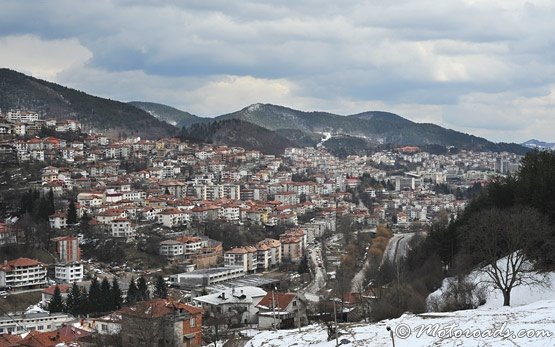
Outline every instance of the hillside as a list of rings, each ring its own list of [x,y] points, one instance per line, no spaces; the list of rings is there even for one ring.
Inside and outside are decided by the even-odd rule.
[[[249,150],[258,150],[265,154],[282,154],[285,148],[295,146],[296,143],[265,128],[246,122],[239,120],[230,119],[203,124],[195,124],[187,128],[183,128],[180,134],[180,139],[195,142],[203,143],[224,144],[230,146],[242,147]]]
[[[196,123],[209,122],[214,119],[198,117],[188,112],[177,109],[173,107],[158,103],[135,101],[133,101],[128,103],[145,111],[156,118],[179,128],[188,126]]]
[[[548,299],[521,306],[509,307],[492,307],[441,313],[407,314],[395,319],[381,321],[377,323],[352,323],[339,325],[340,336],[338,340],[345,346],[379,346],[388,347],[393,345],[388,326],[393,330],[396,347],[442,346],[553,346],[555,342],[555,329],[552,313],[555,308],[555,300]],[[302,328],[300,333],[297,329],[287,330],[257,332],[247,345],[254,347],[309,346],[328,347],[336,346],[335,340],[327,341],[327,329],[325,325],[313,324]],[[531,337],[514,337],[520,330],[531,333]]]
[[[347,116],[343,116],[325,112],[306,112],[269,104],[254,104],[239,111],[217,117],[216,120],[229,119],[239,119],[271,130],[286,129],[292,129],[308,133],[316,133],[329,132],[335,135],[343,135],[359,138],[354,140],[343,138],[342,143],[346,144],[353,141],[357,144],[356,148],[364,148],[379,144],[412,145],[420,146],[431,145],[453,146],[463,149],[486,151],[508,151],[522,154],[526,152],[526,148],[517,144],[494,143],[482,138],[452,130],[443,128],[434,124],[416,123],[392,113],[373,111]],[[364,139],[366,144],[362,143]]]
[[[5,110],[16,108],[34,110],[45,116],[60,119],[77,119],[83,124],[85,129],[95,129],[116,135],[118,134],[140,136],[148,138],[154,138],[171,135],[176,132],[176,128],[155,118],[146,112],[126,103],[119,102],[90,95],[80,91],[42,80],[31,77],[15,71],[3,68],[0,72],[0,109]]]

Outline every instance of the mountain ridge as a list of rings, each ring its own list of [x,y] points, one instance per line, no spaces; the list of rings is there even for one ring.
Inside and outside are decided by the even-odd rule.
[[[5,110],[20,108],[32,110],[55,119],[75,119],[82,123],[86,128],[98,130],[114,135],[141,136],[147,138],[155,138],[173,135],[178,129],[164,122],[158,120],[146,112],[126,103],[91,95],[78,90],[29,76],[19,72],[5,68],[0,68],[0,109]]]

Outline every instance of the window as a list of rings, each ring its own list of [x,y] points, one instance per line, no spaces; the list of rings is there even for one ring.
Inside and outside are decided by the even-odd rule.
[[[196,326],[196,320],[194,317],[190,319],[189,324],[191,328]]]

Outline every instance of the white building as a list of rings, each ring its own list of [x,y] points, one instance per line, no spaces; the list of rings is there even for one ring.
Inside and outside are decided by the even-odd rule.
[[[228,315],[233,324],[252,324],[257,323],[258,317],[258,309],[257,306],[267,292],[260,288],[251,286],[242,287],[230,288],[223,291],[216,293],[197,297],[192,300],[197,306],[202,308],[204,312],[211,314],[221,314]]]
[[[252,246],[245,246],[232,249],[224,253],[224,266],[238,266],[242,267],[245,272],[251,272],[255,271],[258,267],[257,248]]]
[[[47,284],[47,271],[45,265],[39,261],[27,258],[20,258],[10,261],[5,261],[3,265],[0,265],[0,288],[27,289],[40,287]]]
[[[55,264],[55,279],[57,282],[68,283],[78,282],[83,280],[84,276],[83,264],[79,263],[68,263],[64,264]]]
[[[21,334],[35,330],[43,332],[52,331],[57,329],[63,325],[76,319],[72,316],[64,313],[58,313],[38,312],[36,313],[23,313],[0,316],[0,334]]]

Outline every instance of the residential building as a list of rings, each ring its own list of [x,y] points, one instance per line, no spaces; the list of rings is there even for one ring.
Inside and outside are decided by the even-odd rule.
[[[225,266],[238,266],[242,267],[245,272],[252,272],[256,271],[258,267],[257,256],[257,248],[253,246],[246,246],[234,248],[224,253],[224,262]]]
[[[121,326],[122,345],[135,347],[168,346],[180,346],[189,347],[202,345],[202,309],[179,302],[162,299],[151,300],[140,302],[132,306],[123,308],[119,311],[122,315]]]
[[[200,307],[211,316],[216,317],[226,317],[231,324],[255,324],[258,320],[258,308],[256,307],[261,300],[266,295],[266,291],[257,287],[246,286],[240,287],[229,288],[223,291],[193,298],[193,302]]]
[[[20,258],[10,261],[5,261],[3,265],[0,265],[0,288],[25,289],[38,288],[47,284],[47,273],[46,266],[39,261],[27,258]]]
[[[257,306],[259,310],[258,315],[258,328],[262,330],[275,328],[280,329],[290,329],[299,325],[303,325],[307,324],[306,309],[305,303],[294,293],[268,292],[265,297],[261,300]]]

